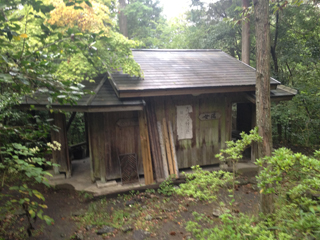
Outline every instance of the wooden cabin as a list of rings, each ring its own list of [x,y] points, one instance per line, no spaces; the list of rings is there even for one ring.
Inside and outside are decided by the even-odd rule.
[[[133,77],[118,72],[99,76],[94,83],[85,82],[86,89],[93,91],[95,95],[85,95],[75,106],[53,104],[54,109],[76,112],[84,112],[88,134],[88,141],[90,156],[92,181],[100,180],[104,181],[121,178],[121,174],[119,156],[133,153],[137,159],[137,171],[144,176],[146,185],[156,181],[161,181],[174,171],[187,168],[196,165],[204,166],[220,163],[215,156],[225,145],[225,141],[232,140],[232,130],[248,131],[255,126],[255,69],[239,61],[220,50],[133,50],[134,59],[139,63],[144,74],[144,78]],[[71,170],[66,137],[66,120],[63,113],[54,113],[54,124],[60,128],[60,133],[52,133],[52,139],[62,143],[62,151],[53,153],[53,161],[61,165],[55,172],[66,172],[67,176],[71,176]],[[278,101],[291,99],[295,95],[295,91],[289,88],[281,86],[277,80],[270,78],[271,99]],[[44,109],[47,103],[45,95],[36,99],[26,98],[24,106],[34,105],[38,109]],[[233,121],[234,116],[232,108],[237,105],[236,121]],[[175,158],[176,170],[172,164],[174,160],[168,158]],[[170,147],[172,155],[168,155]],[[254,149],[251,156],[254,157]]]

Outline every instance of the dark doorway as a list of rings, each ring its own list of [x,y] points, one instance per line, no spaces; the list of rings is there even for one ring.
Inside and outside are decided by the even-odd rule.
[[[232,133],[232,138],[233,140],[237,140],[241,138],[240,133],[242,132],[249,133],[252,128],[254,127],[253,123],[254,115],[253,117],[254,111],[254,109],[255,105],[251,103],[235,103],[233,106],[232,111],[233,111],[232,115],[233,117],[232,122],[233,120],[232,128],[233,126]],[[251,147],[247,148],[249,149],[246,149],[243,155],[244,156],[244,160],[250,160],[251,158]]]

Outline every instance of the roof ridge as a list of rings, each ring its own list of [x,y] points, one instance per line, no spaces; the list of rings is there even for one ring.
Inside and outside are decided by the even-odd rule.
[[[95,94],[91,96],[90,97],[87,101],[87,106],[89,106],[95,98],[97,94],[100,90],[101,88],[104,84],[108,76],[107,72],[104,77],[102,79],[98,85],[93,91]]]
[[[137,51],[154,52],[222,52],[222,50],[218,49],[130,49],[133,51]]]

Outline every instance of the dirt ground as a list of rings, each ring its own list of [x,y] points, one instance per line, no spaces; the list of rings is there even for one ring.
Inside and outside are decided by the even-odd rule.
[[[113,198],[107,197],[94,198],[88,194],[76,192],[70,185],[66,185],[53,188],[48,188],[42,185],[36,185],[35,188],[44,194],[45,199],[45,203],[48,207],[43,213],[54,219],[54,224],[49,226],[43,221],[39,219],[32,223],[34,230],[32,230],[33,236],[29,239],[40,240],[71,239],[177,239],[192,239],[192,235],[186,231],[186,222],[194,220],[193,212],[197,212],[213,220],[219,225],[219,218],[213,216],[213,209],[219,209],[219,202],[223,201],[228,204],[228,193],[221,193],[221,197],[212,203],[196,200],[191,197],[171,196],[165,196],[152,191],[141,193],[133,192]],[[245,176],[240,179],[241,185],[236,186],[236,192],[235,213],[242,212],[254,214],[258,211],[258,201],[259,195],[252,176]],[[16,212],[4,214],[0,221],[1,234],[3,239],[25,239],[29,238],[25,230],[28,224],[26,216],[22,210]],[[109,226],[108,233],[100,236],[96,233],[105,226]],[[208,226],[204,222],[203,227]],[[2,192],[6,192],[4,188]]]

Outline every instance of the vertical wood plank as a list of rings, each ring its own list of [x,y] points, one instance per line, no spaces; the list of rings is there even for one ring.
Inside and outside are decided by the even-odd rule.
[[[162,129],[161,124],[158,120],[157,123],[158,130],[159,138],[161,152],[163,163],[164,177],[166,180],[169,176],[167,160],[166,154],[165,145],[163,137],[163,133]]]
[[[163,118],[162,125],[163,129],[163,133],[166,149],[168,163],[169,167],[169,171],[170,175],[173,174],[175,174],[173,163],[171,151],[170,143],[169,139],[167,125],[166,120],[167,119]]]
[[[176,151],[173,137],[173,133],[171,121],[168,121],[168,125],[170,145],[173,163],[173,167],[176,178],[179,178],[179,171],[178,167]]]
[[[54,118],[53,124],[59,128],[59,132],[53,131],[52,129],[51,134],[51,140],[59,142],[61,144],[61,148],[60,151],[53,151],[52,155],[53,157],[53,163],[57,163],[61,166],[57,168],[54,168],[54,173],[57,174],[60,172],[65,172],[67,178],[71,178],[71,163],[69,157],[68,145],[66,127],[66,119],[64,114],[59,112],[57,113],[53,113],[53,120]]]
[[[254,142],[251,145],[251,162],[253,162],[254,163],[256,159],[258,148],[258,143]],[[251,119],[252,123],[252,129],[256,127],[256,108],[255,104],[252,104],[252,121]]]
[[[226,95],[225,100],[225,108],[226,114],[226,118],[225,122],[226,122],[225,130],[226,128],[225,132],[226,138],[225,136],[226,141],[230,141],[231,139],[232,122],[232,106],[230,101]]]
[[[146,113],[148,125],[150,142],[151,146],[151,151],[152,155],[153,165],[155,169],[155,173],[157,181],[159,181],[164,178],[164,173],[161,153],[160,150],[159,135],[157,129],[157,123],[156,116],[154,108],[154,103],[153,99],[148,99],[144,100],[146,101]]]
[[[151,157],[150,146],[148,130],[147,124],[146,115],[145,111],[139,111],[139,120],[140,136],[141,144],[142,158],[144,171],[145,185],[149,185],[153,183],[153,174]]]
[[[91,115],[87,113],[85,113],[85,119],[87,127],[87,131],[88,135],[87,140],[89,142],[87,142],[89,149],[88,148],[90,160],[90,173],[91,181],[93,182],[95,181],[93,167],[93,160],[92,143],[92,136],[91,119]]]

